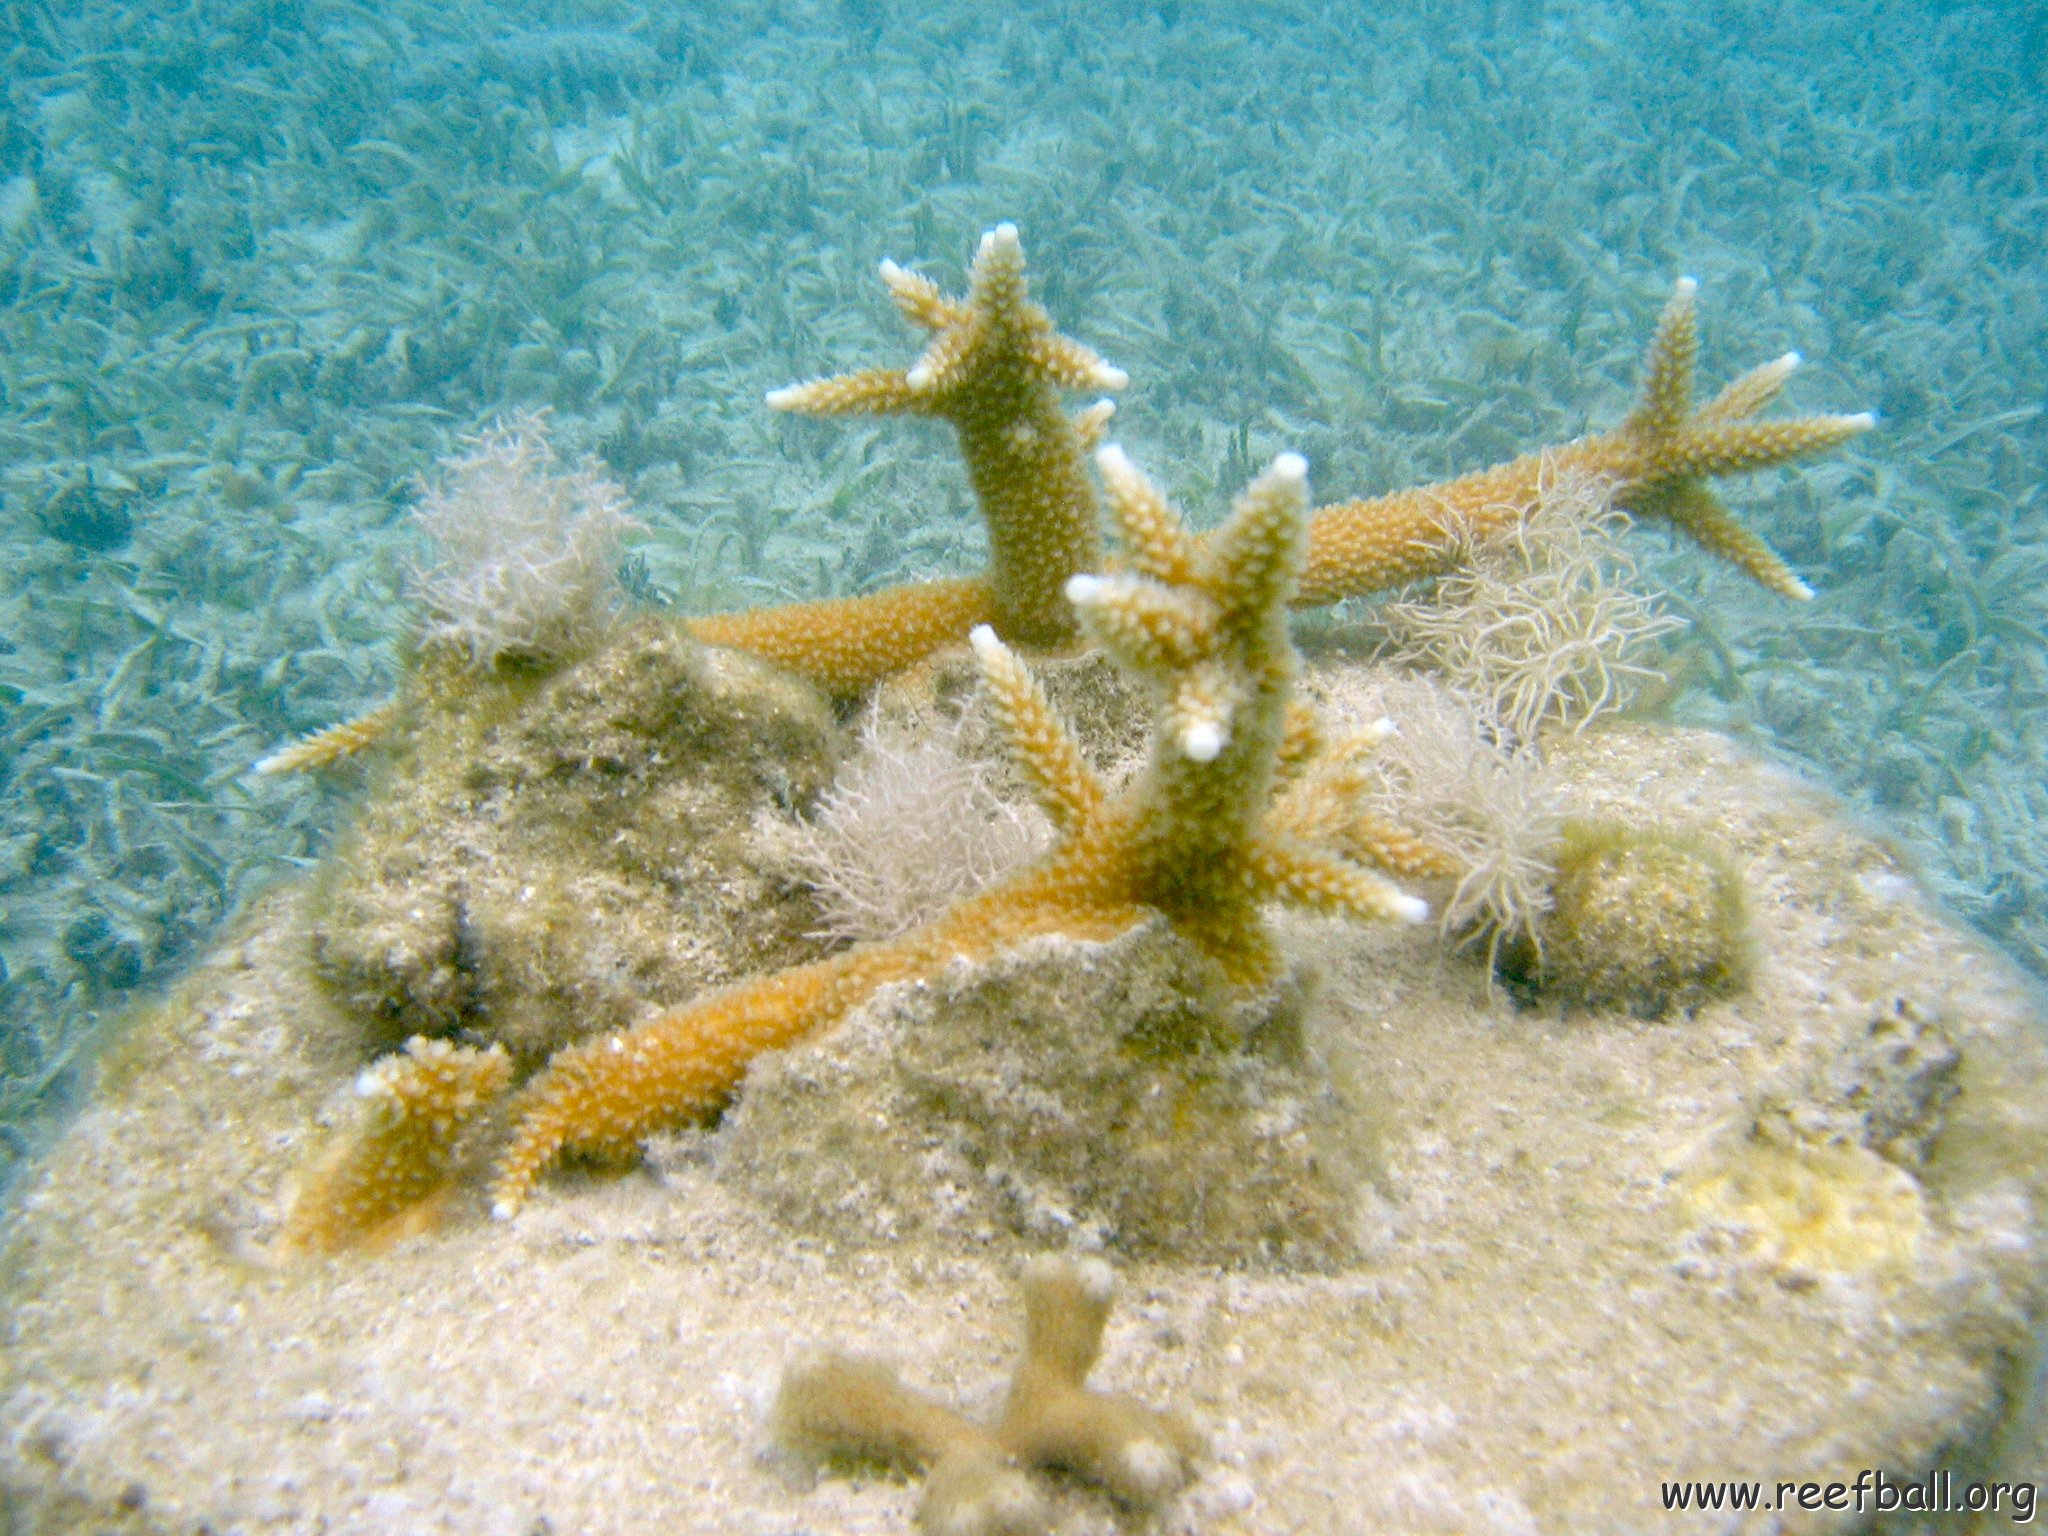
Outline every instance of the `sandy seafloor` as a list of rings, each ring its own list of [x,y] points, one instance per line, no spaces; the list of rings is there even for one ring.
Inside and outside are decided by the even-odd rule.
[[[1312,1277],[1126,1264],[1098,1383],[1195,1414],[1213,1441],[1199,1479],[1156,1523],[1162,1531],[1584,1532],[1706,1529],[1658,1505],[1660,1479],[1818,1477],[1997,1464],[2000,1421],[2028,1378],[2020,1357],[2039,1298],[2048,1178],[2048,1057],[2038,996],[2007,961],[1933,912],[1896,859],[1812,789],[1710,735],[1629,727],[1591,733],[1557,756],[1576,800],[1705,831],[1738,858],[1763,942],[1751,993],[1666,1022],[1522,1014],[1426,933],[1302,923],[1286,932],[1327,978],[1310,1028],[1370,1081],[1381,1169],[1362,1211],[1368,1257],[1348,1273]],[[908,1530],[915,1487],[891,1479],[819,1479],[767,1452],[762,1418],[780,1366],[806,1339],[891,1355],[907,1376],[978,1413],[993,1407],[1015,1348],[1014,1251],[943,1242],[846,1252],[766,1218],[697,1158],[609,1180],[557,1174],[510,1224],[460,1209],[443,1229],[384,1255],[274,1269],[249,1258],[319,1112],[360,1061],[348,1027],[303,984],[292,888],[277,891],[109,1060],[99,1092],[35,1172],[6,1239],[0,1367],[0,1482],[15,1531],[849,1534]],[[1873,1023],[1901,1007],[1961,1053],[1954,1095],[1918,1174],[1853,1140],[1772,1154],[1747,1133],[1761,1117],[1913,1098],[1911,1083],[1851,1067]],[[1061,1531],[1140,1528],[1083,1488],[1060,1491]],[[1840,1529],[1848,1517],[1788,1515],[1745,1529]]]

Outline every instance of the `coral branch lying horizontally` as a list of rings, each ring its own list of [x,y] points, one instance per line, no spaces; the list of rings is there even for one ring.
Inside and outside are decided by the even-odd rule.
[[[1067,586],[1085,627],[1156,701],[1150,764],[1113,797],[1099,781],[1023,663],[986,627],[972,635],[986,686],[1014,758],[1056,827],[1058,841],[1043,859],[920,930],[727,990],[638,1028],[565,1049],[523,1094],[517,1128],[494,1185],[494,1209],[509,1216],[558,1152],[573,1148],[622,1153],[652,1132],[717,1106],[761,1051],[788,1043],[839,1016],[886,983],[928,975],[954,957],[985,958],[1042,933],[1103,940],[1155,914],[1206,957],[1228,983],[1264,984],[1278,967],[1260,907],[1279,900],[1369,918],[1421,919],[1427,909],[1357,859],[1415,868],[1423,855],[1367,817],[1311,808],[1298,787],[1330,769],[1290,704],[1296,661],[1285,618],[1306,521],[1305,464],[1286,454],[1241,496],[1231,518],[1207,540],[1198,540],[1117,448],[1097,456],[1133,569],[1111,577],[1076,576]]]
[[[871,369],[773,391],[772,406],[811,414],[900,413],[935,416],[953,423],[988,531],[992,557],[986,581],[903,587],[865,597],[692,621],[699,638],[755,651],[839,693],[856,692],[987,622],[1009,643],[1051,647],[1072,639],[1072,619],[1058,596],[1067,578],[1100,570],[1094,495],[1081,460],[1113,409],[1106,399],[1071,418],[1058,405],[1061,390],[1122,387],[1125,375],[1055,330],[1025,292],[1023,257],[1014,227],[1005,223],[983,237],[966,301],[947,300],[930,281],[884,262],[883,278],[906,318],[934,333],[923,357],[908,370]],[[1665,310],[1649,354],[1642,397],[1621,426],[1441,484],[1322,508],[1312,519],[1295,605],[1314,607],[1454,569],[1473,542],[1508,530],[1538,505],[1544,485],[1559,474],[1600,482],[1614,507],[1666,521],[1784,596],[1803,598],[1811,592],[1761,540],[1738,525],[1708,487],[1711,479],[1793,461],[1837,445],[1874,424],[1868,413],[1761,421],[1752,418],[1776,397],[1798,360],[1790,354],[1749,372],[1695,411],[1691,400],[1698,343],[1693,281],[1684,279]]]
[[[324,767],[355,757],[381,742],[400,718],[400,701],[395,698],[357,716],[301,737],[254,763],[251,772],[265,776],[301,772]]]
[[[1113,1292],[1113,1274],[1102,1260],[1041,1257],[1028,1265],[1022,1278],[1027,1336],[998,1423],[987,1429],[904,1387],[887,1365],[825,1349],[805,1354],[786,1371],[774,1410],[773,1433],[787,1448],[824,1461],[849,1457],[927,1474],[917,1520],[923,1531],[950,1536],[1031,1536],[1049,1529],[1049,1514],[1025,1472],[1037,1468],[1062,1469],[1108,1491],[1125,1507],[1150,1512],[1183,1487],[1204,1449],[1202,1437],[1183,1416],[1087,1389],[1086,1378],[1096,1362]]]
[[[1774,591],[1799,600],[1812,592],[1761,540],[1737,524],[1706,484],[1710,479],[1791,462],[1838,445],[1875,425],[1869,413],[1761,421],[1750,419],[1775,397],[1799,360],[1790,354],[1749,372],[1696,411],[1691,404],[1698,343],[1694,281],[1682,278],[1662,316],[1647,359],[1642,395],[1622,426],[1436,486],[1322,508],[1313,520],[1296,604],[1309,607],[1388,588],[1450,569],[1465,539],[1510,528],[1538,505],[1545,484],[1561,475],[1594,477],[1611,483],[1613,504],[1636,515],[1663,519]]]

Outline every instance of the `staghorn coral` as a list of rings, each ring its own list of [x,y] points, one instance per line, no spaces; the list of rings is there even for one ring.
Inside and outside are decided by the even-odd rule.
[[[401,701],[394,699],[350,719],[302,737],[255,762],[250,771],[263,776],[302,772],[330,766],[361,754],[382,741],[401,717]]]
[[[1106,402],[1070,419],[1058,403],[1061,391],[1121,389],[1128,377],[1086,348],[1057,332],[1044,310],[1029,299],[1023,252],[1015,226],[1004,222],[983,236],[975,256],[966,300],[948,300],[930,280],[884,261],[880,275],[905,319],[933,334],[923,354],[908,370],[874,369],[775,390],[767,398],[773,408],[814,415],[913,414],[942,419],[953,425],[988,532],[995,629],[1018,644],[1053,647],[1072,641],[1074,621],[1061,593],[1068,576],[1096,569],[1102,561],[1097,507],[1084,462],[1085,450],[1107,422]]]
[[[482,1050],[416,1036],[399,1052],[380,1059],[358,1076],[354,1089],[363,1103],[356,1120],[332,1136],[299,1186],[276,1243],[282,1256],[329,1253],[356,1246],[379,1247],[428,1225],[452,1183],[459,1137],[509,1086],[512,1063],[501,1045]]]
[[[1052,852],[1028,869],[912,933],[729,989],[651,1023],[563,1050],[521,1097],[517,1127],[493,1188],[494,1211],[509,1216],[560,1151],[630,1152],[647,1134],[717,1106],[760,1052],[800,1039],[892,981],[915,979],[956,957],[983,959],[1039,934],[1108,939],[1155,914],[1213,964],[1220,980],[1244,986],[1271,982],[1279,962],[1259,909],[1273,900],[1370,918],[1422,919],[1428,909],[1352,856],[1383,853],[1397,867],[1413,850],[1369,820],[1312,816],[1287,802],[1279,768],[1295,783],[1318,769],[1300,713],[1289,710],[1296,659],[1285,620],[1306,519],[1306,465],[1286,454],[1241,496],[1228,523],[1200,541],[1116,448],[1098,456],[1133,571],[1110,577],[1078,577],[1067,584],[1085,627],[1154,697],[1154,735],[1148,766],[1113,797],[1091,769],[1024,664],[987,628],[973,634],[985,683],[1017,764],[1058,833]]]
[[[906,320],[934,334],[923,356],[907,370],[875,369],[780,388],[766,397],[773,408],[810,415],[911,414],[943,419],[954,427],[989,537],[990,561],[986,577],[925,581],[854,598],[771,607],[694,619],[690,630],[703,641],[751,651],[839,694],[858,693],[987,624],[1020,644],[1056,648],[1075,639],[1074,619],[1062,593],[1067,577],[1096,569],[1102,558],[1097,501],[1083,458],[1099,442],[1114,407],[1104,399],[1069,417],[1059,402],[1063,390],[1123,388],[1127,376],[1057,330],[1029,295],[1016,227],[1003,223],[982,237],[965,300],[947,299],[931,281],[885,260],[880,275]]]
[[[881,277],[905,318],[934,334],[922,357],[907,370],[872,369],[780,388],[767,397],[774,408],[814,415],[916,414],[953,424],[991,544],[987,575],[910,583],[862,596],[702,616],[687,622],[695,638],[759,655],[839,695],[857,694],[988,624],[1011,643],[1057,649],[1076,638],[1063,584],[1101,567],[1096,498],[1082,458],[1101,440],[1114,406],[1103,399],[1070,417],[1058,403],[1062,390],[1123,388],[1127,376],[1067,337],[1029,297],[1017,229],[1006,222],[982,237],[965,300],[947,299],[930,280],[884,261]],[[1437,485],[1322,508],[1313,516],[1295,606],[1318,606],[1453,570],[1478,547],[1527,519],[1559,476],[1609,486],[1613,506],[1668,522],[1782,595],[1804,599],[1811,591],[1714,499],[1708,480],[1808,457],[1871,427],[1868,413],[1755,422],[1799,361],[1792,353],[1747,373],[1695,412],[1691,394],[1698,340],[1693,281],[1682,279],[1659,324],[1640,401],[1620,427]],[[480,664],[505,650],[549,652],[588,634],[613,603],[617,538],[633,524],[615,488],[586,472],[555,475],[540,418],[527,416],[484,436],[456,469],[456,490],[429,499],[419,515],[445,546],[441,566],[419,574],[418,589],[436,615],[431,632],[463,644]]]
[[[1427,907],[1377,874],[1463,877],[1453,903],[1496,937],[1508,926],[1518,863],[1504,883],[1365,804],[1373,733],[1329,742],[1291,696],[1296,662],[1285,621],[1305,563],[1318,574],[1313,601],[1438,568],[1464,548],[1518,526],[1557,471],[1605,476],[1618,503],[1691,521],[1702,539],[1769,578],[1769,559],[1706,516],[1704,476],[1794,457],[1863,429],[1867,417],[1758,425],[1747,420],[1784,382],[1786,362],[1756,371],[1696,413],[1689,407],[1694,333],[1688,284],[1665,310],[1642,403],[1620,430],[1432,492],[1426,537],[1359,504],[1309,519],[1302,461],[1283,454],[1215,534],[1197,539],[1117,448],[1102,449],[1096,463],[1124,538],[1126,566],[1100,573],[1093,489],[1080,456],[1108,422],[1107,401],[1070,419],[1057,402],[1061,387],[1121,384],[1117,371],[1058,333],[1027,296],[1016,230],[1005,224],[983,239],[965,302],[889,265],[883,276],[904,315],[934,333],[924,358],[906,371],[875,370],[776,391],[771,404],[814,412],[897,411],[934,415],[954,424],[991,529],[990,577],[690,623],[689,632],[759,649],[844,691],[912,663],[984,612],[969,635],[1015,767],[1057,829],[1053,850],[1027,869],[900,936],[728,986],[676,1011],[595,1039],[550,1004],[520,1046],[562,1046],[521,1095],[514,1135],[494,1181],[494,1211],[511,1214],[558,1153],[631,1154],[647,1134],[717,1107],[760,1052],[798,1040],[892,982],[922,978],[952,959],[983,960],[1038,934],[1105,940],[1157,916],[1230,987],[1265,987],[1281,970],[1259,908],[1277,900],[1355,916],[1421,918]],[[1154,734],[1146,766],[1113,794],[1096,775],[997,625],[1034,644],[1090,638],[1150,697]],[[480,1012],[479,982],[520,971],[520,945],[505,946],[506,965],[473,965],[474,906],[461,897],[446,904],[430,980],[443,981],[438,1028]],[[348,988],[406,949],[387,946],[328,968]],[[480,455],[531,480],[523,445]],[[633,998],[608,983],[603,999],[615,1022]],[[545,994],[552,965],[543,955],[526,993]],[[1435,551],[1417,568],[1417,537]]]
[[[1026,295],[1022,252],[1014,226],[1003,224],[983,237],[966,301],[947,300],[931,282],[885,261],[882,276],[905,317],[935,334],[923,357],[907,371],[875,369],[778,389],[768,399],[776,408],[820,415],[895,413],[931,415],[954,424],[991,540],[989,575],[896,587],[865,597],[760,609],[692,621],[699,638],[753,651],[838,693],[857,692],[987,623],[1011,642],[1043,647],[1071,641],[1073,622],[1058,596],[1067,577],[1098,570],[1095,500],[1081,458],[1103,432],[1113,408],[1105,399],[1070,419],[1058,406],[1060,389],[1123,387],[1125,375],[1053,330],[1051,320]],[[1324,507],[1314,514],[1294,605],[1315,607],[1453,570],[1478,547],[1525,522],[1559,481],[1599,484],[1613,507],[1667,522],[1781,595],[1802,599],[1812,592],[1760,540],[1740,527],[1713,495],[1708,480],[1801,459],[1839,444],[1875,424],[1869,413],[1764,421],[1753,419],[1780,391],[1799,360],[1790,353],[1741,377],[1696,411],[1691,397],[1698,342],[1692,279],[1680,280],[1650,347],[1641,398],[1621,426],[1441,484]]]
[[[1457,558],[1466,538],[1505,529],[1527,517],[1557,475],[1588,476],[1611,483],[1613,504],[1638,516],[1661,519],[1782,596],[1804,601],[1813,593],[1760,539],[1737,524],[1707,485],[1710,479],[1791,462],[1838,445],[1875,425],[1870,413],[1764,421],[1751,419],[1776,397],[1800,360],[1790,353],[1740,377],[1695,411],[1692,402],[1698,339],[1694,280],[1682,278],[1665,308],[1649,351],[1641,395],[1621,426],[1438,485],[1320,509],[1313,521],[1296,603],[1302,606],[1325,604],[1445,572]]]
[[[1024,1346],[995,1426],[985,1428],[903,1386],[889,1367],[876,1361],[821,1348],[803,1354],[786,1370],[772,1413],[772,1433],[785,1448],[822,1461],[854,1459],[927,1474],[916,1524],[932,1536],[1035,1536],[1050,1529],[1050,1512],[1025,1472],[1040,1468],[1058,1468],[1108,1491],[1126,1509],[1153,1512],[1186,1484],[1205,1448],[1202,1435],[1181,1415],[1088,1389],[1085,1380],[1097,1361],[1114,1288],[1114,1274],[1103,1260],[1043,1256],[1028,1263],[1021,1279],[1026,1321]]]
[[[816,601],[693,618],[686,622],[690,633],[704,643],[745,651],[777,665],[836,695],[854,695],[960,639],[974,627],[996,618],[995,595],[986,579],[935,580],[895,587],[861,597]]]

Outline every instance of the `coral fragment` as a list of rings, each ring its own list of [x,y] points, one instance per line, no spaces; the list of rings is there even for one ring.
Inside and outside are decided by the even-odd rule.
[[[354,1246],[382,1246],[426,1224],[452,1181],[458,1140],[465,1129],[502,1094],[510,1081],[511,1060],[500,1045],[484,1050],[415,1035],[401,1052],[381,1058],[358,1077],[355,1090],[363,1102],[357,1121],[330,1140],[297,1192],[277,1243],[281,1254],[329,1253]]]
[[[1029,1262],[1021,1279],[1026,1319],[1024,1347],[997,1423],[987,1429],[904,1387],[887,1366],[827,1349],[807,1352],[786,1371],[773,1412],[772,1433],[787,1448],[818,1459],[855,1458],[927,1474],[917,1525],[932,1536],[1038,1536],[1049,1529],[1049,1512],[1025,1471],[1055,1467],[1102,1488],[1128,1509],[1153,1512],[1185,1485],[1205,1448],[1199,1432],[1182,1416],[1088,1389],[1085,1379],[1096,1363],[1114,1289],[1113,1273],[1103,1260],[1044,1256]]]

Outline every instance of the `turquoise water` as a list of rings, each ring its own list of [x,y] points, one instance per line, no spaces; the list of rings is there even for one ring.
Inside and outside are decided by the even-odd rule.
[[[600,456],[651,527],[629,575],[641,596],[695,610],[845,592],[979,564],[979,530],[946,433],[908,422],[811,423],[770,414],[761,393],[797,378],[916,355],[873,274],[888,255],[957,287],[978,233],[1002,218],[1020,225],[1038,293],[1063,327],[1130,372],[1117,434],[1188,506],[1214,514],[1248,469],[1285,447],[1306,453],[1322,500],[1456,474],[1619,418],[1659,304],[1679,272],[1700,278],[1707,384],[1794,347],[1810,360],[1787,395],[1793,411],[1878,410],[1883,428],[1839,454],[1730,488],[1730,500],[1822,593],[1794,609],[1648,530],[1634,536],[1649,571],[1695,625],[1674,647],[1678,714],[1751,735],[1810,767],[1891,829],[1948,904],[2038,970],[2048,970],[2047,586],[2048,338],[2048,13],[2033,5],[1431,5],[1430,14],[1318,5],[383,5],[376,3],[10,6],[0,138],[0,1127],[16,1156],[104,1017],[174,971],[255,891],[315,858],[349,805],[347,784],[246,775],[276,744],[379,703],[396,679],[415,481],[465,432],[514,407],[549,407],[563,449]]]

